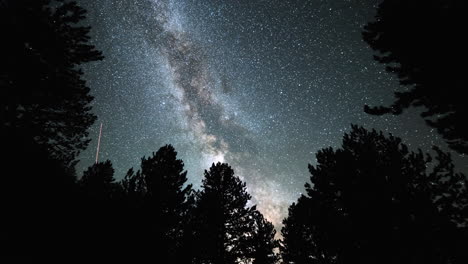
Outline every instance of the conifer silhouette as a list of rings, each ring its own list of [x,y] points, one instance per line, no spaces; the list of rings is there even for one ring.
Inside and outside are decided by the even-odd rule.
[[[276,264],[279,260],[279,255],[274,251],[279,247],[279,243],[275,236],[276,232],[274,227],[272,223],[266,220],[261,213],[253,208],[252,213],[254,224],[254,229],[251,237],[247,241],[243,242],[251,246],[250,248],[251,252],[250,256],[253,260],[252,264]]]
[[[94,99],[89,93],[89,89],[82,77],[83,73],[80,68],[81,64],[102,59],[101,53],[88,43],[90,28],[81,25],[86,11],[73,2],[67,1],[37,0],[5,0],[0,7],[0,30],[3,36],[0,45],[0,55],[2,59],[0,63],[0,106],[1,132],[8,134],[9,141],[16,136],[19,131],[47,149],[50,157],[59,160],[68,167],[73,167],[75,159],[79,152],[85,149],[89,142],[87,129],[92,125],[96,118],[91,112],[90,102]]]
[[[466,38],[461,34],[465,29],[465,14],[467,10],[465,1],[459,0],[426,1],[422,0],[403,1],[399,0],[385,0],[379,6],[375,21],[368,23],[363,32],[363,38],[373,49],[379,52],[379,56],[374,56],[377,61],[386,65],[388,71],[397,75],[401,84],[407,86],[403,90],[395,92],[395,100],[392,105],[375,107],[365,106],[365,111],[371,114],[380,115],[388,113],[397,115],[402,113],[404,109],[414,106],[422,106],[426,109],[421,115],[430,127],[436,128],[452,149],[460,153],[468,154],[468,127],[465,123],[468,109],[464,94],[467,87],[464,74],[465,70],[463,63],[467,59],[464,51],[468,45]]]
[[[56,251],[71,250],[71,238],[77,234],[79,204],[84,202],[77,187],[74,167],[78,153],[86,147],[89,141],[87,129],[91,126],[96,118],[91,112],[89,89],[82,78],[81,64],[102,59],[101,53],[89,44],[89,28],[82,25],[85,11],[74,2],[45,0],[1,0],[0,5],[0,29],[2,36],[0,43],[0,122],[1,152],[7,175],[13,176],[4,180],[3,185],[9,187],[2,191],[2,213],[7,223],[2,226],[1,245],[6,244],[18,250],[9,252],[15,254],[33,254],[37,252],[45,255],[53,247]]]
[[[350,134],[345,134],[342,148],[335,150],[327,148],[317,152],[317,166],[309,166],[312,185],[306,184],[307,195],[300,198],[297,203],[290,207],[288,218],[284,220],[282,251],[283,259],[288,263],[466,263],[466,255],[459,245],[467,245],[467,181],[464,175],[455,173],[449,155],[437,150],[435,166],[431,171],[431,157],[420,152],[410,152],[400,139],[392,136],[387,137],[375,131],[368,131],[361,127],[353,126]]]
[[[108,200],[112,199],[115,194],[117,188],[117,184],[114,175],[114,170],[112,164],[110,160],[106,160],[105,162],[99,162],[89,167],[83,174],[81,178],[78,183],[81,187],[86,195],[92,199],[101,200]]]
[[[202,189],[198,198],[196,212],[197,221],[196,232],[198,241],[197,246],[198,255],[195,258],[195,263],[203,263],[224,264],[237,263],[241,260],[245,260],[249,257],[246,251],[244,241],[246,241],[246,237],[252,234],[253,229],[252,208],[247,206],[247,203],[251,197],[246,190],[246,184],[233,174],[235,173],[228,164],[218,162],[212,165],[209,171],[205,171],[205,177],[203,180]]]
[[[181,263],[186,256],[180,251],[186,247],[184,240],[187,235],[185,231],[188,224],[189,214],[194,202],[193,197],[192,185],[187,183],[187,179],[183,161],[177,158],[177,153],[171,145],[167,145],[162,147],[150,157],[143,157],[141,163],[141,169],[135,173],[130,169],[121,184],[126,199],[128,203],[133,209],[137,209],[137,218],[141,217],[141,221],[133,223],[136,227],[135,231],[140,232],[140,239],[147,243],[148,249],[153,251],[158,252],[158,259],[162,261]]]

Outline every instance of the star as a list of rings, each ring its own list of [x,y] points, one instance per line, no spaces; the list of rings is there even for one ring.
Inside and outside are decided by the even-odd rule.
[[[419,117],[417,108],[400,117],[388,116],[381,118],[363,113],[363,104],[376,105],[385,104],[393,99],[392,90],[399,85],[395,77],[385,72],[384,67],[373,60],[373,52],[361,39],[361,28],[375,16],[375,7],[368,1],[283,1],[206,1],[188,0],[180,1],[152,0],[130,1],[112,0],[106,1],[78,0],[88,11],[87,23],[92,26],[92,43],[104,52],[105,60],[84,66],[85,77],[94,97],[93,110],[99,118],[91,132],[92,142],[87,150],[81,154],[77,170],[82,171],[94,162],[99,124],[103,123],[100,160],[113,160],[117,178],[122,178],[130,167],[138,168],[141,157],[149,155],[165,144],[173,144],[188,171],[189,181],[196,186],[200,185],[204,171],[215,161],[227,162],[246,183],[255,203],[263,214],[279,229],[289,206],[304,190],[303,185],[310,180],[307,164],[315,164],[315,152],[324,147],[339,147],[344,133],[350,130],[352,123],[384,131],[401,137],[413,148],[430,149],[432,144],[445,145],[436,132],[427,127]]]

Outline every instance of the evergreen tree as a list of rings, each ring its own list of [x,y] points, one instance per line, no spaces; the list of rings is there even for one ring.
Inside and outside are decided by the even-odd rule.
[[[283,237],[280,248],[283,262],[286,264],[311,264],[334,263],[331,258],[330,248],[326,252],[321,243],[315,243],[320,238],[317,234],[321,231],[313,221],[320,220],[326,221],[332,219],[325,219],[325,217],[318,219],[312,217],[317,208],[312,206],[310,198],[303,195],[298,199],[297,203],[293,203],[289,208],[287,218],[283,220],[283,227],[281,231]],[[321,235],[326,235],[322,233]]]
[[[375,59],[379,62],[387,65],[387,70],[397,75],[401,84],[407,86],[405,90],[395,92],[395,101],[391,106],[383,107],[365,107],[366,112],[379,115],[387,113],[398,115],[411,106],[422,106],[427,108],[421,115],[431,127],[435,128],[443,137],[452,149],[460,153],[468,154],[468,126],[465,125],[468,108],[464,94],[467,87],[465,79],[465,67],[459,62],[467,61],[465,49],[468,45],[466,38],[459,32],[464,32],[465,26],[466,3],[462,0],[446,0],[436,1],[414,0],[409,1],[401,0],[385,0],[379,6],[375,21],[368,23],[363,33],[363,38],[372,48],[380,53]]]
[[[50,248],[60,251],[70,245],[64,240],[74,237],[71,224],[77,219],[75,213],[78,201],[74,166],[76,156],[89,142],[87,131],[97,117],[91,113],[89,89],[82,78],[82,72],[79,67],[83,63],[102,59],[101,53],[89,44],[89,27],[82,27],[85,11],[74,2],[58,0],[1,0],[0,5],[0,29],[2,36],[0,43],[0,123],[1,151],[8,174],[13,175],[4,181],[4,185],[9,187],[2,192],[2,200],[8,205],[1,214],[8,217],[6,226],[9,231],[3,232],[6,243],[21,250],[21,254],[28,252],[47,252]],[[45,237],[49,238],[51,243],[44,242]]]
[[[138,172],[130,182],[134,182],[136,191],[144,193],[144,213],[147,217],[149,231],[149,235],[158,242],[154,246],[161,253],[158,257],[159,259],[176,263],[185,256],[180,251],[183,246],[182,243],[184,236],[184,229],[187,224],[189,210],[193,203],[192,188],[192,184],[186,184],[187,179],[183,161],[177,158],[177,152],[170,144],[160,148],[160,149],[150,157],[142,159],[141,166],[141,177]],[[139,180],[143,180],[144,186],[139,186]]]
[[[274,251],[279,247],[278,241],[275,237],[276,232],[272,223],[266,220],[260,212],[253,208],[252,213],[254,224],[254,230],[252,235],[246,243],[251,245],[251,254],[250,256],[253,260],[252,264],[274,264],[278,262],[279,258],[278,254]]]
[[[247,261],[249,252],[247,251],[245,241],[253,234],[254,226],[252,215],[252,208],[248,207],[247,204],[251,197],[247,192],[245,183],[235,176],[234,172],[228,164],[224,164],[218,163],[212,165],[209,171],[205,171],[205,178],[203,179],[202,188],[197,203],[197,227],[196,231],[197,239],[197,248],[198,254],[195,258],[195,263],[227,264],[244,262]]]
[[[92,199],[101,200],[108,200],[112,199],[115,194],[117,188],[117,184],[114,177],[114,170],[112,164],[110,160],[106,160],[105,162],[99,162],[89,167],[83,174],[81,178],[78,183],[84,191],[85,195]]]
[[[92,125],[96,118],[91,112],[90,103],[93,99],[82,77],[83,73],[79,67],[83,63],[102,59],[101,53],[88,43],[90,28],[81,25],[84,18],[85,11],[74,2],[57,0],[3,0],[0,6],[0,30],[3,36],[0,45],[0,106],[1,132],[6,146],[18,136],[18,132],[25,140],[32,139],[38,144],[47,148],[50,157],[61,161],[65,165],[71,167],[80,150],[84,150],[89,142],[87,129]]]
[[[352,131],[344,136],[342,148],[335,150],[328,148],[317,152],[317,166],[309,166],[312,185],[306,184],[307,195],[300,198],[298,202],[291,207],[283,229],[283,259],[288,263],[460,263],[467,261],[465,252],[460,245],[467,245],[467,181],[464,175],[455,173],[449,155],[437,150],[436,163],[432,163],[431,157],[420,152],[410,152],[400,139],[392,136],[386,137],[381,133],[353,126]]]
[[[77,205],[75,219],[78,224],[73,228],[77,230],[73,238],[69,238],[72,245],[82,247],[86,245],[82,250],[86,249],[86,254],[103,255],[113,248],[114,244],[122,235],[118,232],[120,217],[119,211],[121,206],[119,198],[122,192],[119,185],[114,178],[114,170],[111,161],[107,161],[95,163],[86,170],[78,183],[81,193],[81,199]]]
[[[128,170],[126,175],[120,182],[120,187],[126,200],[129,205],[134,206],[141,206],[143,202],[142,202],[146,193],[146,187],[142,176],[140,171],[134,172],[133,168]]]
[[[49,237],[51,241],[63,241],[72,229],[70,225],[76,218],[72,209],[76,204],[76,180],[74,168],[75,156],[88,145],[87,130],[96,118],[91,112],[89,89],[81,77],[80,64],[102,59],[101,54],[88,44],[90,28],[81,26],[85,11],[73,2],[44,0],[1,0],[0,5],[0,29],[2,36],[0,43],[0,123],[1,151],[8,174],[15,175],[5,180],[4,185],[10,187],[2,192],[2,201],[8,204],[2,215],[8,215],[8,231],[2,239],[6,238],[7,243],[25,252],[53,248],[65,248],[65,243],[45,243],[39,238]]]

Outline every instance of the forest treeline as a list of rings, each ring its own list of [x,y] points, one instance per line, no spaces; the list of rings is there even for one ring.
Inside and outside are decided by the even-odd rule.
[[[309,165],[310,182],[305,185],[305,193],[291,206],[278,236],[273,226],[250,201],[246,186],[227,163],[217,163],[206,169],[200,190],[188,183],[183,161],[177,158],[177,151],[170,145],[163,146],[147,157],[142,157],[139,169],[130,168],[122,180],[115,179],[112,161],[97,162],[81,173],[75,171],[78,154],[89,144],[88,129],[98,118],[90,111],[92,99],[80,66],[85,63],[104,59],[102,53],[89,43],[90,27],[82,26],[86,11],[73,1],[57,0],[0,0],[0,94],[2,177],[0,195],[2,256],[41,258],[51,259],[67,255],[63,260],[105,261],[212,264],[249,263],[261,264],[278,263],[298,264],[385,263],[442,263],[447,264],[468,263],[468,195],[466,175],[457,172],[449,154],[434,146],[432,154],[410,150],[399,138],[355,125],[345,134],[340,149],[326,148],[316,152],[316,166]],[[364,40],[381,55],[377,60],[387,65],[389,71],[396,74],[408,89],[395,93],[396,101],[390,106],[364,107],[371,114],[399,113],[412,106],[423,106],[427,110],[422,115],[430,126],[436,128],[453,150],[466,155],[467,140],[464,121],[466,105],[459,91],[467,87],[460,68],[454,64],[456,52],[465,47],[460,31],[464,5],[459,1],[410,1],[384,0],[378,9],[376,20],[367,24],[363,34]]]

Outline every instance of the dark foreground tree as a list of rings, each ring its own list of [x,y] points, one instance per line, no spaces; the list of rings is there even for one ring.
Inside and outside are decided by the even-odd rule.
[[[363,33],[364,40],[375,50],[379,52],[381,56],[375,56],[375,60],[387,65],[387,70],[397,75],[401,84],[406,86],[406,90],[395,92],[396,101],[390,106],[371,108],[365,105],[365,112],[378,115],[389,113],[397,115],[402,113],[404,109],[414,106],[422,106],[427,108],[421,115],[431,127],[436,128],[452,149],[460,153],[468,154],[468,127],[465,123],[468,115],[468,106],[464,93],[468,89],[465,75],[466,69],[464,65],[467,59],[466,50],[468,42],[461,32],[465,32],[467,6],[464,0],[446,0],[436,1],[414,0],[385,0],[380,4],[375,21],[368,24]]]
[[[81,26],[85,11],[74,2],[55,0],[3,0],[0,6],[0,30],[2,37],[0,44],[0,111],[2,141],[7,144],[20,133],[46,148],[50,157],[61,161],[64,165],[71,166],[80,150],[84,150],[89,142],[87,129],[92,125],[96,118],[91,112],[90,103],[93,99],[82,77],[83,71],[78,67],[83,63],[102,59],[101,53],[88,43],[90,27]]]
[[[82,26],[85,11],[70,1],[26,0],[1,0],[0,5],[0,30],[1,34],[0,51],[0,134],[3,175],[10,175],[3,179],[2,186],[9,186],[1,190],[1,214],[6,223],[2,225],[0,243],[7,246],[7,252],[16,256],[29,255],[52,255],[52,249],[59,253],[76,248],[70,244],[76,233],[76,210],[78,191],[73,167],[76,155],[85,148],[88,142],[86,131],[96,118],[90,111],[91,98],[89,91],[81,77],[82,73],[79,67],[82,63],[101,59],[102,55],[89,44],[88,28]]]
[[[125,203],[132,214],[130,218],[136,238],[147,250],[142,250],[142,254],[149,254],[161,261],[166,263],[186,263],[187,254],[181,251],[186,248],[187,228],[194,202],[192,185],[187,183],[187,179],[183,161],[177,158],[177,153],[171,145],[166,145],[148,158],[143,157],[141,163],[141,169],[135,173],[131,169],[121,183]]]
[[[142,206],[146,193],[146,186],[140,170],[135,173],[132,167],[128,171],[123,179],[119,182],[121,189],[122,195],[124,198],[126,205],[130,207],[138,208]]]
[[[283,236],[280,248],[283,262],[287,264],[310,264],[335,263],[327,256],[331,254],[324,254],[319,246],[320,243],[315,242],[318,238],[317,233],[321,230],[317,230],[317,226],[309,222],[312,218],[315,208],[310,205],[310,198],[303,195],[298,199],[297,203],[293,203],[289,208],[287,218],[282,221],[284,226],[281,231]],[[323,216],[321,221],[328,221]]]
[[[184,229],[189,210],[193,201],[191,184],[186,185],[187,179],[183,161],[177,158],[177,153],[171,145],[162,146],[152,157],[143,158],[141,164],[141,173],[145,183],[147,193],[146,196],[146,206],[145,210],[152,216],[151,233],[158,242],[153,245],[159,248],[161,258],[171,262],[176,262],[183,255],[181,242],[184,235]]]
[[[83,193],[91,199],[96,200],[109,200],[113,198],[116,194],[118,186],[114,177],[114,170],[112,164],[110,160],[106,160],[105,162],[99,162],[89,167],[83,174],[81,178],[78,183],[82,189]]]
[[[77,183],[80,190],[76,207],[72,209],[76,211],[76,226],[72,228],[77,230],[75,236],[69,238],[68,243],[74,245],[78,244],[85,254],[95,254],[102,255],[113,248],[120,237],[119,227],[121,219],[118,213],[119,209],[122,205],[118,199],[121,195],[121,189],[114,176],[114,170],[111,161],[107,160],[104,162],[99,162],[94,164],[87,169]]]
[[[247,243],[249,243],[251,252],[250,256],[253,260],[252,264],[273,264],[277,263],[279,259],[279,255],[275,251],[279,246],[278,240],[275,239],[276,232],[274,227],[272,223],[265,219],[261,213],[253,208],[254,209],[252,213],[253,217],[254,225],[254,229],[251,237]]]
[[[252,208],[247,206],[247,203],[251,197],[247,192],[245,183],[240,180],[234,173],[231,167],[226,164],[217,163],[212,165],[209,171],[205,171],[205,177],[203,180],[202,189],[197,202],[196,214],[197,219],[196,234],[197,239],[196,250],[198,254],[195,257],[195,263],[228,264],[233,264],[249,258],[249,249],[247,248],[249,237],[253,233]]]
[[[288,218],[284,220],[282,254],[286,263],[413,263],[467,263],[466,245],[468,247],[467,226],[467,211],[468,207],[467,181],[464,175],[455,173],[449,155],[437,150],[436,162],[432,162],[431,157],[420,152],[410,152],[400,139],[392,136],[387,137],[380,133],[353,126],[350,134],[345,134],[342,148],[335,150],[328,148],[317,152],[317,166],[309,166],[312,185],[306,184],[307,195],[300,198],[297,203],[290,207]]]

